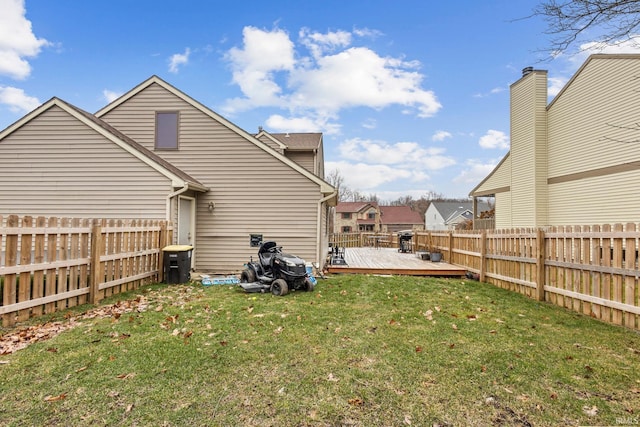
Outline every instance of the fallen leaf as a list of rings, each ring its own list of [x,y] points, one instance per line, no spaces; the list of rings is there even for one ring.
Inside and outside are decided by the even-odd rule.
[[[595,405],[591,407],[585,406],[583,406],[582,411],[588,416],[593,417],[591,416],[596,416],[598,412],[598,409]]]
[[[348,403],[351,405],[358,406],[362,406],[364,403],[364,401],[360,398],[352,398],[348,400]]]
[[[45,401],[50,402],[59,401],[65,399],[67,395],[66,391],[65,393],[59,394],[61,395],[53,396],[49,395],[44,398]]]
[[[134,404],[130,404],[128,405],[127,406],[127,407],[125,411],[125,413],[130,413],[134,406]]]
[[[116,378],[121,379],[129,379],[134,377],[135,375],[135,373],[128,373],[126,374],[120,374],[116,376]]]
[[[416,346],[415,351],[418,353],[422,352],[423,348],[420,346]]]
[[[433,312],[432,310],[428,310],[423,314],[427,319],[428,320],[433,320],[433,315],[432,317]]]
[[[412,423],[411,420],[411,416],[409,415],[405,415],[404,418],[404,424],[409,425],[413,424]]]
[[[397,322],[393,319],[392,318],[389,322],[390,325],[395,325]]]
[[[454,330],[458,330],[458,328],[456,324],[452,324],[452,329]]]
[[[332,373],[329,373],[327,380],[331,382],[338,382],[339,380],[339,379],[335,377]]]

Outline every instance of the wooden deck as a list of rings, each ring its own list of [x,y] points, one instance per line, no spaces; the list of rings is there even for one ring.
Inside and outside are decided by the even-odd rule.
[[[328,273],[386,274],[401,275],[428,276],[465,276],[466,269],[444,262],[436,262],[426,261],[419,258],[413,253],[400,253],[397,248],[367,248],[349,248],[345,249],[345,260],[348,266],[334,265],[328,266]]]

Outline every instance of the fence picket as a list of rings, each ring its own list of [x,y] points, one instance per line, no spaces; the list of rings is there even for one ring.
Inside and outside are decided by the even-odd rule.
[[[91,224],[106,224],[107,220],[72,219],[51,217],[47,219],[39,216],[34,222],[32,217],[19,218],[15,215],[8,215],[5,220],[0,215],[0,313],[3,325],[10,326],[16,322],[26,320],[32,315],[52,312],[88,302],[98,302],[104,295],[104,290],[114,293],[134,288],[142,284],[160,280],[158,263],[161,259],[160,251],[172,238],[172,228],[164,221],[146,221],[140,220],[123,223],[109,232],[115,241],[119,235],[128,242],[116,248],[105,244],[106,238],[93,234],[97,229],[101,235],[104,226],[91,228]],[[127,270],[112,268],[107,278],[104,264],[122,265],[122,259],[132,259]],[[106,257],[106,261],[100,262],[100,256]],[[113,280],[116,270],[119,277]]]

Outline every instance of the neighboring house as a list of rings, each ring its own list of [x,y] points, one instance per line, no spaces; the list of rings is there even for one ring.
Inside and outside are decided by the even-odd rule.
[[[328,248],[328,212],[337,200],[337,191],[322,178],[323,167],[316,167],[317,174],[295,162],[284,153],[274,149],[154,75],[93,115],[56,98],[51,99],[0,133],[0,183],[0,213],[5,214],[84,217],[89,218],[133,218],[168,219],[173,222],[175,243],[194,245],[194,268],[202,271],[221,272],[237,272],[258,249],[250,245],[251,235],[261,235],[264,240],[275,240],[287,250],[308,261],[323,265]]]
[[[339,202],[335,208],[334,229],[334,233],[353,232],[396,232],[402,230],[424,230],[424,224],[421,215],[413,210],[408,206],[379,206],[377,202]]]
[[[547,71],[526,68],[521,79],[511,85],[511,147],[509,152],[489,175],[469,193],[474,198],[495,196],[495,227],[500,228],[637,222],[640,215],[640,129],[637,122],[640,115],[640,54],[597,55],[590,57],[547,106]]]
[[[448,201],[432,201],[425,213],[425,230],[450,230],[454,229],[460,224],[468,221],[473,218],[473,202]],[[487,202],[478,203],[477,212],[483,212],[492,209]]]
[[[400,231],[409,230],[415,231],[424,230],[424,224],[421,214],[413,210],[408,206],[379,206],[380,213],[381,231],[393,233]]]
[[[380,211],[377,202],[339,202],[335,208],[334,229],[334,233],[357,232],[378,232],[381,230],[380,225]]]

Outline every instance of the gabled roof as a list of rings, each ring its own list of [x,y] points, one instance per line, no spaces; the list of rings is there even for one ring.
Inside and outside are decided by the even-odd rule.
[[[281,142],[271,134],[263,130],[260,130],[258,134],[255,135],[256,139],[260,140],[260,138],[266,138],[273,142],[276,145],[281,149],[284,150],[287,148],[286,144],[285,144]]]
[[[242,129],[204,105],[168,83],[156,75],[154,75],[100,110],[94,114],[99,118],[127,101],[153,84],[157,84],[174,95],[192,106],[234,132],[295,170],[320,186],[320,191],[328,197],[334,194],[336,194],[327,201],[335,201],[337,196],[337,192],[335,188],[325,181],[267,145],[249,133]]]
[[[311,151],[318,150],[322,142],[322,133],[272,133],[271,136],[278,141],[286,146],[286,150],[297,151]]]
[[[26,115],[19,120],[0,132],[0,141],[27,123],[55,106],[60,108],[140,160],[171,180],[174,187],[188,187],[195,191],[206,192],[208,188],[191,176],[177,168],[99,118],[58,98],[54,97]]]
[[[336,207],[336,213],[355,213],[360,212],[369,207],[377,208],[377,202],[339,202]]]
[[[413,210],[408,206],[380,206],[381,218],[381,223],[386,224],[422,224],[425,222],[420,214]]]
[[[468,212],[472,217],[473,207],[473,202],[445,201],[435,201],[431,202],[430,209],[432,207],[438,211],[444,220],[447,224],[461,215],[468,219]],[[478,210],[481,212],[491,209],[488,203],[478,202]]]

